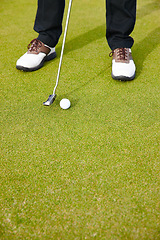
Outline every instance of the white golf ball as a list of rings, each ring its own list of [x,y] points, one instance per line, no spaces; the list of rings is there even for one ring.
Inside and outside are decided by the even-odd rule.
[[[70,101],[67,99],[65,98],[61,100],[60,103],[60,107],[63,109],[68,109],[71,105]]]

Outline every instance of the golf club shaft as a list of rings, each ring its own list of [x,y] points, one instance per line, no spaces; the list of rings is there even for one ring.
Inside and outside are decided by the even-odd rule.
[[[58,71],[57,76],[56,84],[54,89],[53,91],[53,95],[55,95],[56,89],[58,85],[60,74],[62,62],[64,49],[65,43],[67,32],[69,20],[71,9],[72,4],[72,0],[70,0],[69,3],[67,16],[65,28],[63,40],[61,52],[60,58]]]

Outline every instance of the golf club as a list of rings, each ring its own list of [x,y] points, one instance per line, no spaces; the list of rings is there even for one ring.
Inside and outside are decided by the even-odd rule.
[[[54,101],[56,97],[56,89],[58,85],[60,74],[62,62],[63,55],[65,43],[67,32],[69,20],[71,9],[72,4],[72,0],[69,1],[68,11],[67,15],[65,28],[63,40],[61,52],[60,58],[58,71],[57,76],[56,84],[53,91],[53,94],[48,97],[47,101],[43,102],[43,105],[46,106],[50,106]]]

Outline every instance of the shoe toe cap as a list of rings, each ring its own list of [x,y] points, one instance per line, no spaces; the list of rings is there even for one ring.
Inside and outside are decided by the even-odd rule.
[[[134,78],[132,77],[136,75],[135,74],[136,68],[133,60],[129,60],[131,61],[128,63],[118,63],[114,61],[116,60],[113,60],[112,65],[112,74],[114,77],[118,77],[120,76],[126,78],[124,77],[129,78]]]
[[[25,53],[23,56],[18,59],[16,63],[16,67],[32,68],[34,68],[40,64],[42,62],[46,55],[45,53],[33,54],[31,54]]]

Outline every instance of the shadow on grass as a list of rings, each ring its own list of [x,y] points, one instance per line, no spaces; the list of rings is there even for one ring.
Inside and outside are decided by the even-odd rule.
[[[151,14],[151,12],[155,11],[160,8],[160,1],[158,0],[157,0],[153,2],[145,5],[139,9],[137,9],[137,19],[140,19],[146,16]]]
[[[80,35],[73,39],[69,41],[66,41],[65,47],[64,54],[68,54],[67,53],[75,50],[80,49],[89,44],[92,42],[93,42],[104,37],[105,37],[106,25],[104,24],[102,25],[97,27],[81,35]],[[61,52],[61,47],[58,47],[56,50],[59,56],[59,54],[60,50]]]
[[[156,28],[150,33],[141,41],[138,43],[134,45],[133,54],[135,63],[137,67],[136,75],[136,79],[141,73],[143,68],[143,64],[148,55],[158,46],[160,37],[160,28]],[[105,25],[102,25],[93,30],[89,31],[89,32],[75,38],[67,43],[66,52],[64,53],[67,53],[74,50],[79,49],[88,44],[92,41],[94,41],[103,37],[104,37],[104,33],[103,33]],[[84,84],[78,88],[73,90],[76,91],[80,89],[80,88],[84,88],[90,81],[94,81],[94,79],[100,75],[105,71],[107,71],[107,65],[104,71],[104,69],[95,76],[92,80],[90,79]],[[127,82],[116,81],[119,83],[123,84],[127,83],[127,84],[132,82],[133,81]],[[112,66],[108,66],[109,69]],[[73,91],[69,93],[70,95]]]
[[[137,67],[136,77],[140,75],[142,71],[143,67],[143,64],[148,55],[158,46],[160,42],[159,43],[160,35],[160,28],[156,28],[146,36],[143,40],[138,43],[134,45],[133,56],[134,54],[134,60]]]
[[[95,73],[95,76],[87,79],[85,82],[86,83],[84,83],[78,87],[76,87],[72,90],[67,92],[67,93],[59,95],[58,98],[59,102],[62,98],[68,98],[68,96],[70,96],[74,93],[79,92],[81,89],[83,92],[83,88],[84,89],[92,82],[96,81],[97,78],[106,71],[107,68],[111,68],[110,67],[111,66],[106,67],[106,69],[104,69],[97,73]],[[72,103],[72,107],[75,107],[80,100],[81,97],[82,99],[83,95],[82,93],[80,96],[76,94],[76,97],[75,94],[73,100],[72,98],[70,99]]]
[[[64,51],[64,55],[68,54],[68,53],[73,51],[76,50],[80,49],[89,44],[91,44],[90,43],[102,38],[105,38],[106,26],[107,25],[103,24],[91,30],[80,35],[73,39],[68,41],[66,40]],[[62,46],[58,46],[57,48],[56,46],[56,51],[58,58],[60,57],[61,49]],[[45,67],[53,61],[45,62]],[[85,54],[84,52],[83,54]]]

